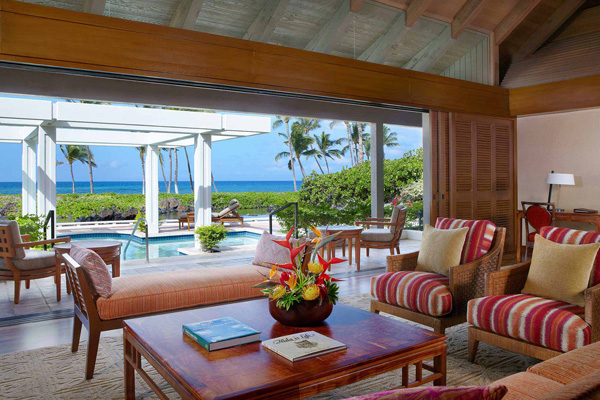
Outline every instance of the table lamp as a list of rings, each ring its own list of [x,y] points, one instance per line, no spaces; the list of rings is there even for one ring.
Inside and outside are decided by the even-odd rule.
[[[553,185],[575,185],[574,178],[574,174],[556,173],[555,174],[553,170],[547,177],[546,182],[549,186],[548,203],[552,202],[551,201]]]

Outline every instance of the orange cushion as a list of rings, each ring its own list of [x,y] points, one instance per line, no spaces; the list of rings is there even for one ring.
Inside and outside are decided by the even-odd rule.
[[[242,267],[212,268],[128,276],[113,279],[111,295],[107,298],[98,298],[96,304],[100,318],[106,320],[121,318],[211,304],[254,298],[262,296],[261,290],[250,287],[263,281],[264,267],[256,266],[240,266]]]
[[[508,389],[508,393],[503,398],[503,400],[526,400],[539,399],[545,395],[550,393],[563,387],[564,385],[559,383],[532,373],[526,372],[521,372],[507,377],[494,382],[494,385],[503,385]]]
[[[527,371],[566,385],[578,379],[600,370],[600,341],[592,344],[576,349],[562,355],[550,359],[530,367]]]

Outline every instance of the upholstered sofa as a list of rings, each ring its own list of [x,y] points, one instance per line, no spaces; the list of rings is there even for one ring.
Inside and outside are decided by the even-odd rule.
[[[574,350],[530,367],[527,371],[515,374],[499,380],[490,385],[490,387],[505,386],[508,390],[502,400],[532,400],[536,399],[555,400],[586,399],[600,399],[600,344],[599,342]],[[403,389],[352,398],[352,400],[398,400],[427,398],[417,396],[414,392],[420,389]],[[446,397],[438,398],[453,399],[450,386]]]

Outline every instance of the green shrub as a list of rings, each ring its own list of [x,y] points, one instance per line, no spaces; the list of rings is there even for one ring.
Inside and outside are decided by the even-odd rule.
[[[226,234],[227,230],[223,226],[219,225],[208,225],[196,228],[195,233],[198,237],[200,241],[203,250],[206,251],[212,252],[218,244],[226,238]]]
[[[147,229],[147,226],[145,221],[140,221],[139,225],[138,226],[138,230],[144,233],[146,233]],[[136,216],[136,221],[137,221],[143,218],[145,219],[145,214],[138,211],[137,215]]]
[[[24,216],[9,216],[9,219],[17,221],[21,235],[30,235],[30,241],[39,241],[45,239],[43,233],[44,222],[44,218],[33,214],[29,214]]]

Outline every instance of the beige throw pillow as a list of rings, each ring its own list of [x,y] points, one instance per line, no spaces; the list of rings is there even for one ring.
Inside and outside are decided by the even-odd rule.
[[[416,271],[431,272],[448,276],[450,267],[460,265],[461,254],[468,231],[468,227],[464,227],[457,229],[437,229],[426,223],[422,237],[421,246],[418,257]]]
[[[531,264],[526,282],[522,293],[564,301],[574,305],[584,306],[584,290],[587,289],[595,258],[600,247],[598,243],[578,245],[556,243],[546,239],[539,235],[535,235],[534,247]]]

